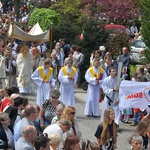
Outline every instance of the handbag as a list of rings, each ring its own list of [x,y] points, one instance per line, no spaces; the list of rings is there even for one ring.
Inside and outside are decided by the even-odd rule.
[[[7,150],[8,148],[8,143],[0,139],[0,149],[2,149]]]

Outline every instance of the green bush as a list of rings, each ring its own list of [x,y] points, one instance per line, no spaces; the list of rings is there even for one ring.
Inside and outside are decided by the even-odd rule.
[[[35,8],[31,15],[29,20],[28,25],[32,26],[36,24],[38,22],[42,29],[44,31],[49,30],[47,29],[51,28],[52,24],[55,25],[57,25],[59,21],[59,14],[58,14],[53,10],[45,8],[40,8],[42,9]]]
[[[136,71],[137,68],[139,68],[135,65],[130,65],[130,75],[131,79],[132,77]]]

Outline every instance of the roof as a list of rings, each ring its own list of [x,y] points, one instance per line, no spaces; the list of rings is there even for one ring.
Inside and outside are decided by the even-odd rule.
[[[16,25],[14,24],[15,25],[10,24],[8,34],[11,38],[15,38],[23,41],[36,41],[34,42],[45,41],[43,42],[49,41],[50,37],[49,30],[48,30],[44,32],[43,31],[39,25],[38,23],[27,33],[25,32],[20,28]]]

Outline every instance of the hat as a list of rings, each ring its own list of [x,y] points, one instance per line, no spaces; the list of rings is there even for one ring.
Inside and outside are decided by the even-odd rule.
[[[50,91],[50,96],[53,97],[59,97],[60,96],[60,92],[58,90],[54,89]]]
[[[104,51],[106,51],[106,48],[104,46],[100,46],[99,49],[99,50]]]

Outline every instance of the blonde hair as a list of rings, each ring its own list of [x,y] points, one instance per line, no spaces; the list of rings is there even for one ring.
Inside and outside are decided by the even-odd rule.
[[[107,52],[104,57],[104,61],[105,63],[108,58],[112,58],[111,53],[109,52]]]
[[[69,120],[73,122],[76,120],[71,120],[71,119],[70,115],[73,109],[76,110],[75,107],[71,106],[66,106],[64,110],[63,111],[62,116],[61,114],[61,119],[65,119],[64,118]]]
[[[49,137],[50,141],[50,144],[53,145],[58,145],[60,142],[61,138],[59,134],[57,133],[52,133],[52,135],[51,133]]]
[[[4,112],[1,112],[0,115],[0,121],[4,121],[5,119],[9,117],[8,113]]]
[[[44,65],[51,64],[51,60],[52,59],[48,58],[44,60]]]
[[[6,96],[6,92],[5,89],[0,89],[0,95],[4,97]]]

